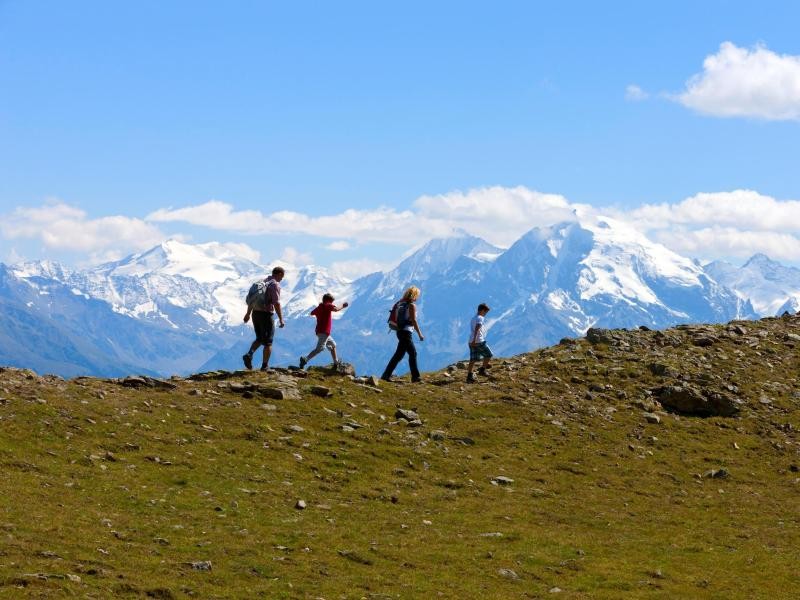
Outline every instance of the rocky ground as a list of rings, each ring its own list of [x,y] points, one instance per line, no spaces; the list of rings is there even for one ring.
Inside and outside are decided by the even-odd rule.
[[[489,376],[467,385],[463,363],[424,376],[423,384],[386,383],[344,371],[211,372],[186,378],[63,379],[10,368],[0,374],[0,597],[307,598],[623,598],[795,598],[800,594],[800,442],[796,433],[800,423],[800,318],[786,317],[709,326],[684,326],[664,331],[590,330],[585,339],[565,339],[557,346],[495,362]]]

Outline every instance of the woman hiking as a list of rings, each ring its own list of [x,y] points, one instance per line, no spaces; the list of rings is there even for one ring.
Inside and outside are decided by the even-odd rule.
[[[392,312],[396,317],[398,345],[395,352],[386,367],[381,377],[383,381],[391,381],[392,373],[404,356],[408,354],[409,367],[411,374],[412,383],[421,382],[417,361],[417,352],[413,340],[413,331],[417,332],[420,342],[425,341],[417,320],[417,311],[415,303],[420,294],[420,290],[415,286],[411,286],[404,293],[402,299],[395,304]]]

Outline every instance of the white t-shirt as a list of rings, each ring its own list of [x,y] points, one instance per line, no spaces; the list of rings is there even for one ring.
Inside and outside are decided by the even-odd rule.
[[[479,314],[471,319],[468,343],[481,343],[486,341],[486,330],[484,320],[485,322],[484,316]],[[475,337],[475,330],[478,325],[479,327],[478,333]]]

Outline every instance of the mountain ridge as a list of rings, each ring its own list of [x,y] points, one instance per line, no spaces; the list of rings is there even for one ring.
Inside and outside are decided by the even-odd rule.
[[[419,345],[422,364],[443,365],[464,355],[466,326],[479,301],[491,304],[489,344],[501,353],[512,354],[553,343],[566,336],[579,335],[592,326],[664,328],[682,322],[723,322],[733,318],[753,318],[758,314],[743,291],[721,285],[708,273],[712,269],[668,250],[622,222],[604,218],[578,218],[548,227],[533,228],[504,250],[466,233],[425,243],[388,272],[377,272],[351,281],[334,276],[322,267],[288,265],[282,301],[288,326],[278,332],[274,357],[275,365],[291,364],[314,345],[313,324],[306,316],[324,292],[332,292],[339,302],[348,300],[352,306],[337,316],[333,331],[345,358],[367,371],[378,372],[391,352],[392,336],[383,335],[387,309],[409,284],[419,285],[423,292],[418,304],[426,341]],[[206,349],[203,359],[187,368],[236,368],[251,339],[250,328],[242,324],[243,298],[251,282],[266,275],[270,269],[236,253],[238,245],[213,243],[194,246],[172,239],[148,251],[81,272],[53,263],[29,263],[10,268],[16,277],[34,287],[58,281],[76,296],[103,300],[117,312],[133,320],[178,330]],[[156,359],[155,371],[162,374],[172,374]],[[789,296],[771,300],[792,307]]]

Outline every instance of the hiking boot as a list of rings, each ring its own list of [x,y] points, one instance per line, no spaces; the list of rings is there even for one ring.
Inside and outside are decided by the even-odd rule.
[[[470,372],[471,373],[468,373],[466,380],[467,383],[475,383],[477,382],[477,378],[475,377],[474,373]]]
[[[275,372],[267,365],[262,365],[260,369],[261,372],[270,373]]]
[[[418,378],[413,378],[411,379],[411,383],[422,383],[423,381],[421,377],[416,377]]]
[[[242,359],[247,370],[252,370],[252,357],[250,354],[246,354],[242,356]]]
[[[393,381],[391,377],[392,376],[383,375],[379,378],[383,381],[390,383],[394,382]]]
[[[301,356],[299,360],[299,365],[301,370],[304,369],[305,365],[308,363],[308,359],[306,357],[302,356]]]
[[[480,367],[477,371],[478,374],[482,376],[489,376],[489,373],[487,372],[487,368],[484,367]]]

